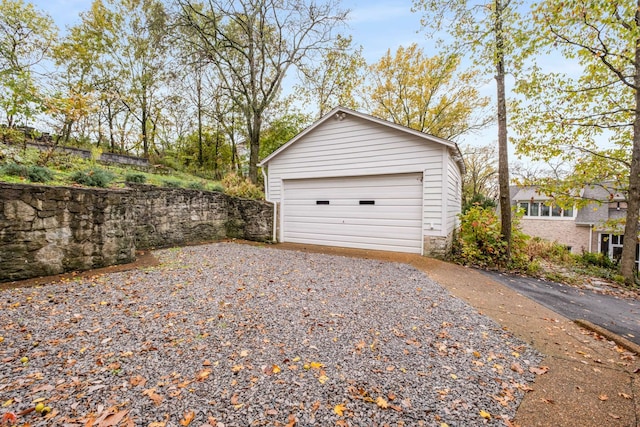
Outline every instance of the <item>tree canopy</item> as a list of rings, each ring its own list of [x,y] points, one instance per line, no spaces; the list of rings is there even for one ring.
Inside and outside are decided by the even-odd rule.
[[[518,151],[545,161],[560,158],[574,165],[574,169],[569,178],[561,181],[551,180],[546,183],[545,191],[567,201],[566,195],[577,194],[576,190],[589,185],[605,185],[611,195],[620,194],[625,195],[628,205],[620,270],[628,283],[633,283],[640,202],[640,3],[634,2],[611,2],[602,0],[561,2],[543,1],[534,6],[532,15],[539,34],[530,48],[533,55],[555,52],[579,65],[579,71],[571,75],[561,72],[546,72],[535,66],[529,75],[518,81],[517,90],[523,97],[518,106]]]

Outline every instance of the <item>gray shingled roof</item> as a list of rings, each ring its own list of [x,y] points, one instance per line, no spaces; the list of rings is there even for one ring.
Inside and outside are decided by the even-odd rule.
[[[544,201],[549,200],[552,198],[542,194],[538,193],[537,187],[533,186],[524,186],[522,187],[514,186],[517,190],[516,194],[511,193],[513,201],[517,202],[524,201],[528,201],[533,199],[539,201]]]

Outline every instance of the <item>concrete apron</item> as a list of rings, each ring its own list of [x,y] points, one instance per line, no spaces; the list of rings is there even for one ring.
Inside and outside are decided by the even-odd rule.
[[[447,289],[450,293],[475,307],[480,313],[489,317],[545,355],[540,365],[549,369],[537,377],[531,391],[526,394],[518,409],[514,423],[523,427],[536,426],[615,426],[640,427],[640,361],[637,356],[597,334],[578,326],[568,319],[544,307],[472,269],[416,255],[408,254],[284,243],[273,246],[279,249],[324,253],[335,255],[358,257],[411,264]]]

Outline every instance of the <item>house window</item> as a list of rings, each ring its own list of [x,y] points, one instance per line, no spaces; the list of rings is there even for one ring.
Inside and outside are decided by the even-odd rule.
[[[540,203],[540,216],[543,216],[548,217],[550,212],[550,207],[542,203]]]
[[[532,201],[530,202],[519,202],[518,207],[524,212],[524,216],[535,217],[544,217],[567,218],[573,218],[574,210],[573,208],[563,209],[561,207],[553,205],[549,206],[542,202],[536,202]]]
[[[531,205],[530,216],[539,216],[539,209],[540,203],[538,202],[532,202]]]

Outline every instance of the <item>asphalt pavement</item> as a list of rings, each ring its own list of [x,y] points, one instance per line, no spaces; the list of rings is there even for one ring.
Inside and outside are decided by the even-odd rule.
[[[555,312],[572,320],[581,319],[587,320],[640,345],[640,300],[609,295],[544,280],[488,271],[480,271],[494,280],[511,288]]]

